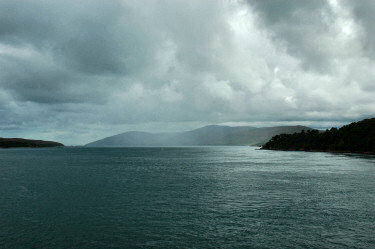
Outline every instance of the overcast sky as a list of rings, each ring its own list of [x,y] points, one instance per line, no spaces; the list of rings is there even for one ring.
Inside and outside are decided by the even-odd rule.
[[[249,125],[262,126],[300,124],[321,128],[341,125],[375,115],[375,0],[324,1],[320,0],[250,0],[246,1],[226,0],[133,0],[80,0],[63,1],[43,0],[0,0],[0,137],[19,137],[55,140],[70,145],[84,144],[111,135],[131,130],[158,131],[183,131],[209,124]]]

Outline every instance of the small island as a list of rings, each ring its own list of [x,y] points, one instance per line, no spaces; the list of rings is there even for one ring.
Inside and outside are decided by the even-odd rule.
[[[304,151],[338,152],[362,153],[369,154],[375,154],[375,118],[371,118],[349,124],[342,127],[340,129],[334,128],[324,131],[315,130],[303,131],[299,133],[289,134],[282,134],[274,136],[273,138],[261,147],[261,149],[268,150]]]
[[[56,142],[50,141],[36,140],[17,138],[0,138],[0,148],[31,148],[50,147],[57,147],[64,146],[63,144]]]

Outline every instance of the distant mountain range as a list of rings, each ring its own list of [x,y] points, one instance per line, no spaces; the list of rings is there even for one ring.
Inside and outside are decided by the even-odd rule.
[[[0,148],[6,148],[25,147],[33,148],[40,147],[53,147],[64,146],[63,144],[56,142],[50,141],[36,140],[17,138],[0,138]]]
[[[185,132],[163,133],[152,133],[136,131],[127,132],[109,137],[87,144],[88,147],[129,147],[164,146],[239,146],[246,145],[259,146],[265,143],[274,136],[278,134],[290,134],[302,131],[303,130],[311,130],[311,128],[303,126],[285,126],[258,128],[249,126],[241,126],[235,127],[214,125],[210,125],[197,129]]]

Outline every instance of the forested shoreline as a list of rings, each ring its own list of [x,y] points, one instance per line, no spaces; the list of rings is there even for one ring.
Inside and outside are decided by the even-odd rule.
[[[342,127],[340,129],[334,128],[324,131],[315,130],[303,131],[299,133],[289,134],[283,134],[277,135],[260,148],[267,150],[280,150],[303,151],[320,151],[362,153],[375,154],[375,118],[371,118],[349,124]]]
[[[22,148],[26,147],[30,148],[47,147],[54,147],[65,146],[62,144],[57,142],[51,141],[36,140],[17,138],[0,138],[0,148]]]

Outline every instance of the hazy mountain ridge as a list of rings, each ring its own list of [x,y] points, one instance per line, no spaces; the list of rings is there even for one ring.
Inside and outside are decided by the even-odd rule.
[[[261,145],[265,143],[274,136],[285,132],[286,134],[299,132],[303,130],[311,130],[311,128],[303,126],[284,126],[259,128],[248,126],[241,126],[235,127],[214,125],[210,125],[190,131],[169,133],[154,133],[135,131],[127,132],[101,139],[87,144],[88,147],[116,147],[147,146],[208,146],[231,145],[235,146],[246,145]]]

